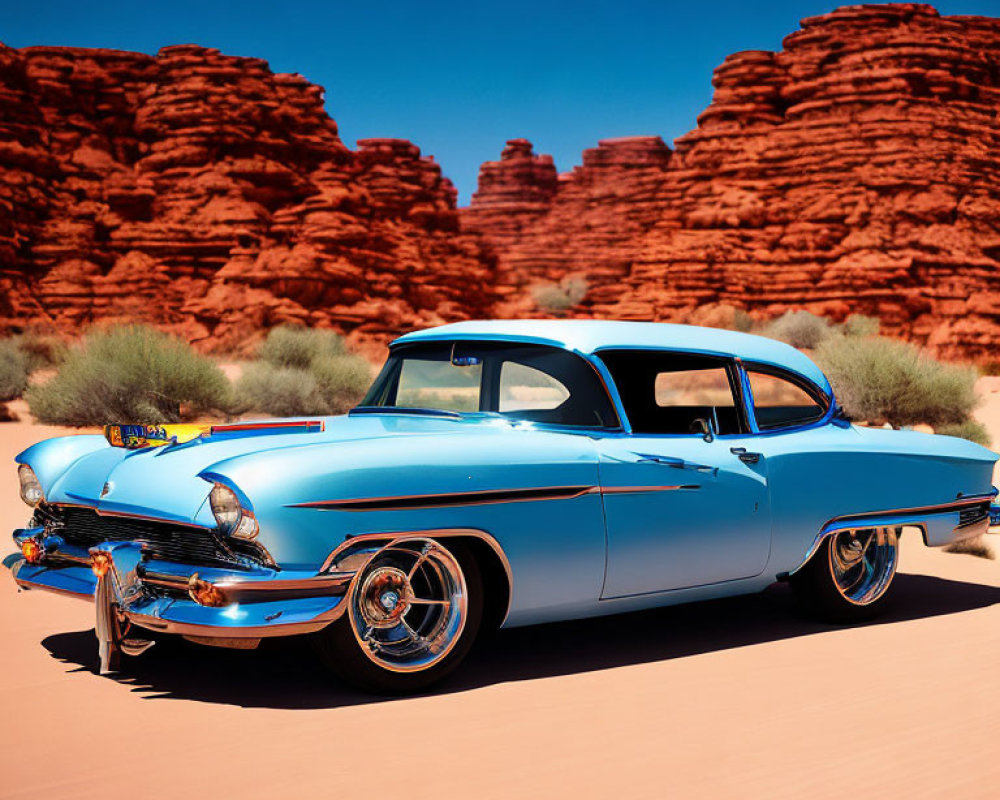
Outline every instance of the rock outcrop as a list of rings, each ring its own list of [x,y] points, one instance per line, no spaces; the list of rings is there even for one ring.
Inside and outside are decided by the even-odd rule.
[[[323,107],[323,90],[297,75],[274,74],[261,59],[231,57],[197,46],[166,47],[155,57],[118,51],[39,47],[17,50],[0,46],[0,326],[9,330],[41,322],[69,331],[96,320],[144,320],[176,331],[208,350],[243,346],[272,324],[295,321],[337,328],[358,338],[381,338],[404,329],[489,313],[493,300],[494,262],[477,236],[460,233],[454,188],[435,163],[406,140],[364,140],[357,151],[347,149]]]
[[[573,272],[585,276],[593,288],[577,311],[582,316],[683,320],[712,304],[734,304],[762,317],[801,307],[839,319],[854,311],[879,316],[885,332],[926,344],[943,356],[997,362],[1000,331],[1000,19],[941,16],[928,5],[848,6],[804,22],[777,53],[757,51],[733,54],[715,71],[713,103],[699,116],[697,129],[677,140],[671,153],[657,138],[610,140],[585,153],[582,166],[560,178],[553,193],[549,174],[540,182],[537,166],[549,163],[521,139],[510,143],[501,161],[483,165],[479,192],[462,217],[467,228],[483,233],[497,247],[505,313],[536,314],[525,286]],[[519,221],[513,226],[497,212],[502,208]]]
[[[848,6],[804,22],[777,53],[756,51],[733,54],[715,71],[713,102],[671,150],[657,135],[605,140],[584,153],[581,166],[563,175],[525,139],[510,140],[498,161],[484,164],[471,206],[457,211],[455,190],[436,164],[403,139],[371,139],[347,149],[323,106],[323,90],[298,76],[273,74],[265,62],[188,45],[164,48],[158,55],[54,47],[0,48],[0,332],[40,322],[68,331],[98,320],[144,320],[176,331],[208,350],[247,346],[269,325],[294,321],[337,328],[360,341],[378,341],[402,330],[470,316],[537,315],[530,287],[583,276],[590,288],[573,315],[642,319],[711,321],[713,311],[737,306],[762,319],[799,307],[839,319],[854,312],[877,315],[885,332],[926,344],[943,357],[1000,362],[1000,19],[940,16],[930,5]]]

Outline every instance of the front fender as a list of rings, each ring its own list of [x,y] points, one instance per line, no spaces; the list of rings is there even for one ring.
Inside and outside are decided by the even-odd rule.
[[[78,434],[47,439],[30,446],[15,457],[15,463],[29,465],[35,473],[47,496],[58,479],[75,463],[80,459],[99,450],[107,449],[117,463],[121,458],[121,451],[115,451],[101,434]]]
[[[390,438],[327,444],[241,456],[211,465],[210,471],[238,486],[251,502],[260,527],[259,539],[280,566],[294,569],[317,568],[346,540],[365,535],[443,530],[479,530],[493,538],[508,559],[513,577],[511,620],[527,619],[533,610],[582,607],[599,597],[603,581],[606,545],[596,449],[588,436],[513,429],[506,424],[502,431],[466,432],[459,436],[422,436],[403,440]],[[372,503],[342,504],[344,500],[376,500]],[[427,503],[412,498],[432,498]]]

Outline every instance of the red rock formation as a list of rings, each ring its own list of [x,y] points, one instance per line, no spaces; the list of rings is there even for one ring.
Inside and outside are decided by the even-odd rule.
[[[767,316],[802,307],[838,318],[855,311],[880,316],[885,331],[928,344],[944,356],[994,360],[1000,340],[1000,131],[1000,19],[940,16],[930,5],[851,6],[804,22],[777,53],[754,51],[732,55],[715,71],[713,104],[698,118],[698,128],[676,141],[672,156],[653,139],[607,142],[585,154],[583,166],[561,179],[544,212],[539,210],[533,175],[508,169],[499,183],[508,207],[523,196],[531,219],[515,232],[494,222],[491,204],[498,193],[498,164],[484,164],[480,191],[463,217],[468,227],[484,233],[500,250],[500,278],[510,286],[506,311],[536,314],[523,288],[540,279],[580,271],[593,287],[579,314],[646,319],[685,319],[708,303],[727,303]]]
[[[231,57],[197,46],[165,47],[156,57],[115,51],[49,47],[14,50],[0,45],[0,328],[10,329],[42,321],[68,331],[98,319],[144,320],[173,329],[208,349],[243,345],[261,329],[288,320],[335,327],[362,338],[489,312],[494,265],[475,235],[459,234],[455,190],[437,166],[405,140],[368,140],[354,153],[340,142],[335,124],[323,109],[323,90],[295,75],[274,75],[262,60]]]

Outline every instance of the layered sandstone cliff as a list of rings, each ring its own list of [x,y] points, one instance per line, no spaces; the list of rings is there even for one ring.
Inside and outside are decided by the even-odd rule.
[[[527,159],[544,164],[526,142],[511,143],[501,160],[483,166],[480,189],[462,218],[467,228],[481,232],[497,246],[507,313],[537,314],[524,287],[571,272],[586,275],[592,287],[578,314],[641,319],[686,319],[708,303],[732,304],[766,317],[797,306],[839,318],[856,311],[880,316],[885,331],[928,344],[944,356],[996,360],[1000,334],[1000,19],[940,16],[930,5],[852,6],[802,22],[802,28],[785,39],[782,52],[743,52],[731,56],[715,71],[713,104],[698,118],[698,128],[676,141],[672,153],[656,138],[605,141],[584,155],[583,166],[559,178],[555,192],[539,193],[537,174],[522,167]],[[497,211],[521,220],[513,229]]]
[[[582,165],[563,176],[523,138],[509,141],[499,161],[484,164],[472,205],[458,212],[453,188],[436,164],[403,139],[369,139],[348,150],[323,107],[322,90],[298,76],[273,74],[265,62],[192,46],[165,47],[158,55],[54,47],[0,48],[0,331],[46,322],[69,332],[95,320],[142,319],[177,331],[208,349],[246,345],[265,327],[288,321],[335,327],[360,339],[381,339],[405,329],[471,316],[535,315],[530,286],[582,274],[591,288],[574,315],[688,321],[717,303],[741,307],[762,318],[799,306],[838,318],[854,311],[878,315],[886,332],[929,344],[942,355],[996,362],[1000,333],[1000,19],[941,16],[928,5],[846,7],[804,22],[777,53],[756,51],[733,54],[715,71],[715,97],[694,130],[668,147],[657,135],[605,140],[583,154]]]
[[[9,329],[44,321],[68,331],[91,321],[113,319],[143,320],[171,328],[207,348],[237,347],[263,328],[290,320],[335,327],[362,337],[381,337],[407,328],[489,313],[495,267],[477,236],[459,234],[455,190],[436,164],[407,141],[389,139],[361,141],[356,152],[345,147],[323,105],[323,91],[299,76],[274,74],[262,60],[232,57],[196,46],[167,47],[155,57],[116,51],[37,47],[15,50],[0,45],[0,327]]]

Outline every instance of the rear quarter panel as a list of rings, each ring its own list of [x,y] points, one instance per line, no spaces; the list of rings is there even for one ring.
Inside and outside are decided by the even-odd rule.
[[[761,448],[766,453],[771,499],[773,533],[769,572],[788,572],[801,565],[816,534],[834,517],[857,513],[942,504],[955,500],[958,496],[991,492],[995,453],[971,442],[951,437],[912,432],[828,425],[816,429],[762,437]]]

